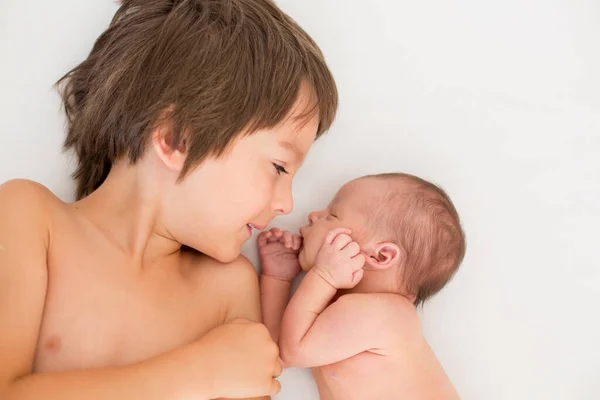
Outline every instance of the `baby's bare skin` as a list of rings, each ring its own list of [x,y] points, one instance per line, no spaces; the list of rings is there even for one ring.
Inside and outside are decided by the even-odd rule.
[[[438,361],[421,334],[417,317],[414,313],[414,307],[408,302],[390,295],[363,294],[358,302],[365,303],[373,302],[378,305],[369,310],[370,315],[362,317],[358,315],[361,307],[357,307],[357,314],[351,318],[360,319],[372,319],[389,322],[381,324],[379,333],[373,332],[373,340],[387,343],[386,347],[368,350],[337,363],[313,368],[313,375],[318,387],[321,400],[349,400],[376,399],[380,400],[413,399],[455,399],[459,398]],[[343,328],[343,331],[331,332],[332,346],[337,336],[350,334],[350,326]]]
[[[398,291],[399,253],[393,243],[374,241],[372,252],[368,238],[360,246],[354,237],[365,237],[363,228],[369,223],[361,211],[370,200],[369,194],[380,190],[380,181],[360,180],[349,184],[341,189],[327,209],[309,214],[309,224],[300,229],[300,236],[273,229],[260,235],[258,245],[262,265],[261,294],[264,320],[274,340],[279,342],[282,360],[289,367],[311,368],[322,400],[396,400],[400,399],[421,400],[458,400],[459,396],[423,335],[413,298]],[[302,268],[309,271],[287,305],[292,280]]]

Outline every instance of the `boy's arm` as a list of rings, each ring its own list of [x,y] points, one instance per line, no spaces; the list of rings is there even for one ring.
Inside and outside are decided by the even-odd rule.
[[[45,187],[26,181],[11,181],[0,186],[0,379],[0,399],[8,400],[59,399],[63,400],[84,398],[88,400],[99,399],[165,399],[172,393],[166,368],[163,383],[148,384],[147,378],[151,372],[155,378],[161,363],[149,363],[135,367],[120,368],[64,373],[43,373],[31,375],[40,325],[45,302],[47,283],[47,255],[50,227],[48,215],[51,211],[49,206],[50,196]]]
[[[261,393],[277,392],[271,375],[264,383],[255,378],[254,387],[244,387],[247,377],[243,372],[251,362],[240,355],[235,346],[241,336],[262,349],[272,348],[266,330],[257,329],[257,324],[238,322],[216,328],[198,341],[169,353],[129,366],[70,372],[32,374],[33,364],[45,300],[47,283],[47,253],[51,235],[51,223],[52,207],[59,201],[40,185],[24,181],[12,181],[0,186],[0,400],[73,400],[136,399],[153,400],[193,398],[211,399],[222,393],[257,391]],[[243,386],[235,389],[229,382],[235,382]],[[266,361],[253,359],[254,364]]]
[[[228,294],[230,301],[230,305],[227,311],[226,322],[238,318],[242,318],[253,321],[258,322],[262,321],[260,297],[259,292],[259,285],[256,272],[251,262],[242,255],[229,266],[231,274],[226,274],[229,276],[223,276],[224,280],[223,285],[232,289]],[[245,400],[270,400],[270,396],[262,396],[264,397],[249,398]],[[227,400],[223,398],[219,400]]]
[[[315,367],[330,364],[344,360],[365,351],[369,351],[385,355],[385,351],[394,331],[389,316],[389,302],[375,296],[366,294],[351,294],[343,296],[328,307],[329,303],[336,293],[336,289],[312,269],[306,276],[287,307],[283,320],[280,341],[281,356],[286,365],[300,367]]]

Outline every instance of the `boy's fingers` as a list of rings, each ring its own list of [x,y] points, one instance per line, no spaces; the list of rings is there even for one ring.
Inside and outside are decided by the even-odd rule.
[[[282,370],[283,373],[283,369],[287,368],[286,364],[285,364],[281,358],[282,357],[278,357],[278,361],[281,366]]]
[[[274,395],[278,394],[281,390],[281,386],[280,382],[275,379],[273,379],[272,384],[270,395]]]
[[[276,361],[275,369],[274,373],[274,377],[276,378],[280,376],[282,374],[283,370],[282,364],[278,358]]]
[[[332,244],[336,237],[341,234],[345,234],[349,235],[351,232],[351,230],[346,228],[338,228],[329,232],[325,239],[325,243],[328,244]]]
[[[229,320],[228,323],[237,324],[249,324],[253,323],[253,322],[249,320],[244,318],[239,317],[234,319],[233,318],[230,322]]]

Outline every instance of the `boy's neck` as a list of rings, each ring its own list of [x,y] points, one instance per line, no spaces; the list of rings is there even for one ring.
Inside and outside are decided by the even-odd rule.
[[[91,222],[117,247],[133,260],[132,262],[140,267],[176,253],[180,250],[181,244],[175,241],[161,225],[161,195],[160,179],[149,173],[143,165],[144,161],[132,166],[127,163],[114,164],[105,182],[94,192],[87,197],[72,205],[87,219]]]

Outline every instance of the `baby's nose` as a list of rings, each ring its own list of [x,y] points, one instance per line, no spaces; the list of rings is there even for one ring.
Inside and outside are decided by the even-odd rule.
[[[308,222],[312,224],[313,223],[318,219],[318,212],[313,211],[313,212],[310,213],[308,217]]]

